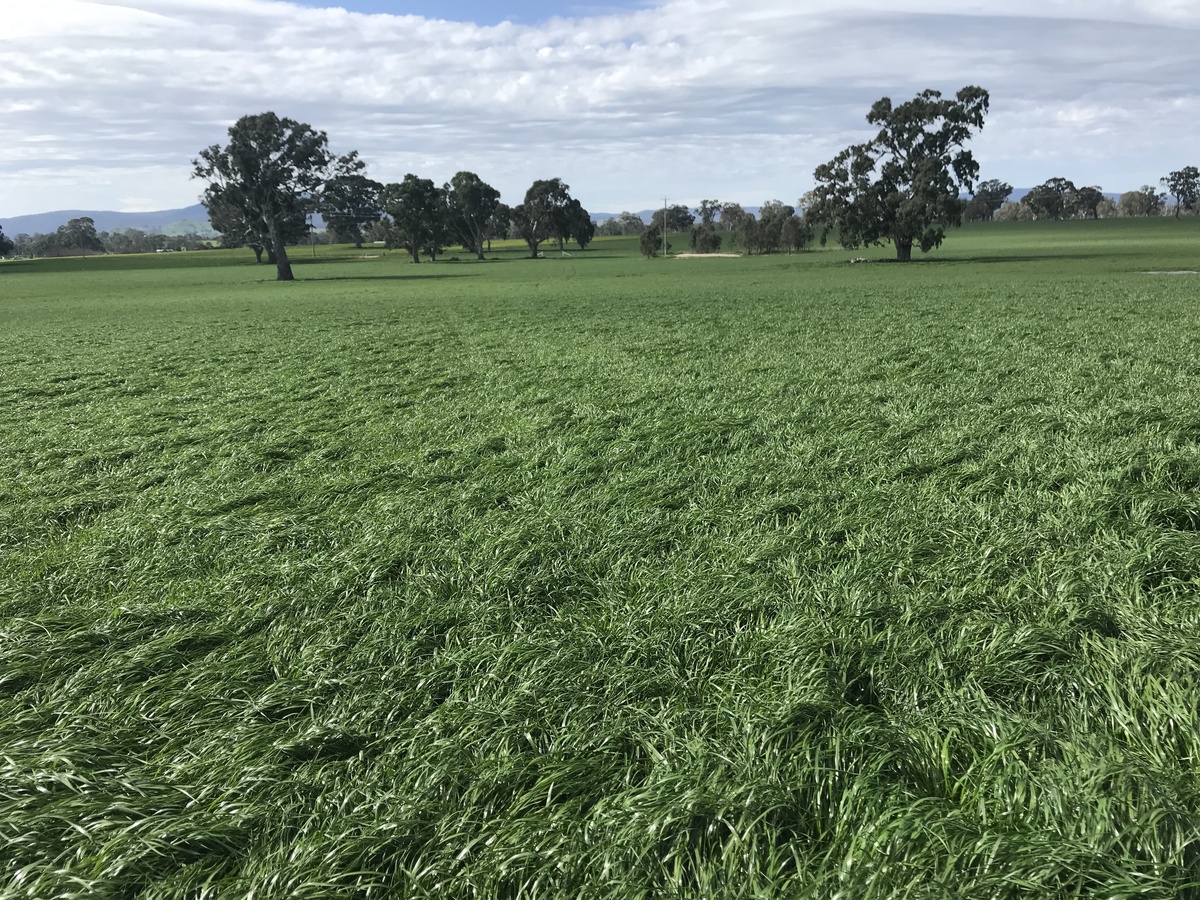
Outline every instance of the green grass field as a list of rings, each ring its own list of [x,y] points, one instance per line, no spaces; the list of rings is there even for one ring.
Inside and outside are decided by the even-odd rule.
[[[280,284],[245,251],[0,263],[0,898],[789,898],[1198,897],[1200,886],[1200,276],[1145,275],[1148,270],[1200,269],[1200,219],[973,227],[951,234],[944,249],[910,265],[846,263],[857,252],[710,260],[640,260],[634,239],[598,240],[588,252],[523,262],[519,247],[496,248],[494,261],[412,265],[377,248],[296,250],[296,284]]]

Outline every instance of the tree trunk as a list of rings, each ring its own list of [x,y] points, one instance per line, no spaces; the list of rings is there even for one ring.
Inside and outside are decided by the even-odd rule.
[[[255,255],[256,259],[256,264],[261,264],[264,248],[260,245],[251,245],[251,248]]]
[[[419,251],[418,247],[415,243],[411,243],[408,248],[410,253],[412,264],[420,264]]]
[[[277,281],[290,281],[295,280],[292,271],[281,229],[273,217],[269,222],[270,235],[277,268]]]
[[[360,235],[355,242],[355,250],[362,250],[362,238]]]
[[[485,260],[484,249],[484,243],[482,239],[476,241],[475,251],[477,260]]]
[[[537,259],[539,254],[538,252],[538,248],[540,241],[527,240],[527,245],[530,249],[531,259]]]
[[[893,239],[897,254],[897,261],[904,262],[910,262],[912,257],[912,240],[899,240]]]
[[[277,265],[277,256],[274,248],[270,246],[266,248],[268,265]]]

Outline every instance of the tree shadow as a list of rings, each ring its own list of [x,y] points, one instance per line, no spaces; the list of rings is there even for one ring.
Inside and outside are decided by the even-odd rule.
[[[453,273],[447,272],[439,273],[435,272],[429,273],[421,272],[404,274],[365,274],[330,276],[297,276],[295,282],[335,282],[358,281],[414,281],[477,277],[479,273]]]
[[[934,257],[914,258],[908,265],[994,264],[1001,263],[1026,263],[1060,261],[1108,260],[1122,258],[1141,258],[1145,256],[1144,252],[1130,251],[1121,251],[1113,252],[1107,249],[1094,252],[1049,252],[1042,254],[1028,254]],[[876,261],[891,264],[900,264],[898,260],[890,259],[881,259]]]

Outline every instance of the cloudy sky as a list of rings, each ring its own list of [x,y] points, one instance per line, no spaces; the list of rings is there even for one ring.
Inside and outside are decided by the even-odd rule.
[[[378,181],[399,181],[408,171],[443,182],[461,168],[476,172],[515,203],[535,178],[562,177],[590,210],[612,212],[710,198],[756,204],[773,197],[792,202],[812,185],[812,170],[844,146],[869,135],[863,114],[882,95],[902,100],[929,86],[949,93],[975,83],[992,92],[991,115],[973,146],[983,174],[1026,187],[1056,175],[1116,191],[1138,187],[1184,165],[1200,165],[1200,0],[667,0],[489,0],[345,0],[342,8],[313,0],[7,0],[0,21],[0,218],[63,208],[149,210],[194,204],[202,187],[190,178],[190,161],[203,146],[222,141],[236,117],[269,109],[325,130],[336,153],[357,149]]]

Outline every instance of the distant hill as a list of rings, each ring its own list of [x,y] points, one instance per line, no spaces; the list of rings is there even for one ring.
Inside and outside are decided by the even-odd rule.
[[[117,231],[132,228],[152,233],[161,233],[175,235],[191,233],[207,236],[215,234],[209,222],[206,209],[199,204],[183,208],[146,212],[124,212],[85,210],[64,210],[0,219],[0,226],[6,235],[50,233],[74,218],[89,217],[93,219],[98,231]]]
[[[590,217],[594,222],[599,223],[618,217],[620,213],[600,212],[590,213]],[[657,209],[648,209],[635,212],[647,224],[651,222],[653,216]],[[757,215],[760,209],[760,206],[742,206],[746,212]]]
[[[173,236],[195,234],[205,238],[218,236],[209,221],[207,211],[201,203],[184,208],[145,212],[123,212],[88,210],[64,210],[0,219],[0,228],[6,235],[52,233],[72,219],[82,217],[92,218],[98,231],[121,231],[130,228]],[[322,217],[318,214],[313,216],[313,224],[318,230],[325,227]]]

